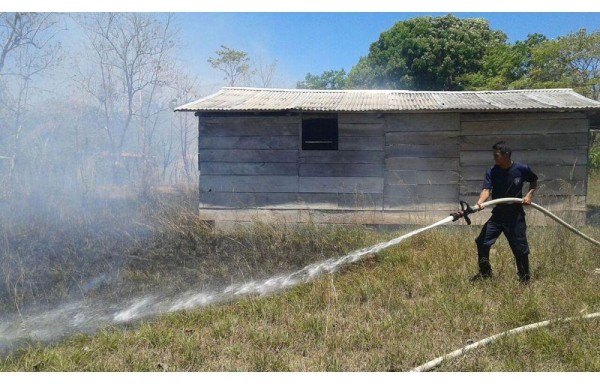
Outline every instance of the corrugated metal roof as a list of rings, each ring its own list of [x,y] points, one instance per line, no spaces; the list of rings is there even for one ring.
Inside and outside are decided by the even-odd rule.
[[[569,89],[548,89],[497,91],[435,92],[390,90],[307,90],[226,87],[214,94],[176,108],[175,111],[214,112],[224,111],[239,112],[280,111],[364,112],[436,111],[508,111],[541,110],[600,110],[600,102],[585,97]]]

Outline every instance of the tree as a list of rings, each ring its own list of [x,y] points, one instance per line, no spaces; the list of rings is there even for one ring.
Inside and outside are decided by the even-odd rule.
[[[405,88],[419,90],[442,90],[449,91],[463,89],[457,78],[462,75],[479,71],[486,53],[489,49],[505,42],[507,37],[503,32],[491,30],[485,19],[460,19],[450,15],[440,17],[419,17],[396,23],[390,30],[383,32],[378,40],[371,45],[367,58],[361,61],[362,65],[368,64],[370,68],[369,75],[365,77],[369,84],[355,84],[358,76],[353,75],[354,86],[381,88]],[[359,73],[365,73],[364,66]]]
[[[0,73],[2,73],[7,60],[10,60],[12,54],[25,48],[29,47],[43,52],[54,38],[55,28],[57,24],[56,15],[44,13],[17,13],[0,13]]]
[[[42,152],[32,151],[32,143],[24,144],[22,139],[32,133],[33,127],[24,119],[30,112],[34,94],[32,90],[38,79],[59,61],[60,45],[55,38],[58,31],[58,17],[54,14],[24,13],[0,13],[0,123],[2,127],[0,131],[0,170],[5,181],[2,185],[13,185],[17,183],[16,173],[25,173],[25,169],[16,170],[17,164],[21,164],[22,168],[31,162],[25,160],[28,156],[43,161],[37,155]],[[42,89],[37,88],[35,95],[41,94]]]
[[[569,87],[586,96],[598,100],[600,96],[600,31],[593,32],[588,34],[586,29],[582,29],[577,32],[552,40],[546,41],[533,49],[533,53],[531,71],[528,78],[528,85],[533,88],[558,87]]]
[[[217,57],[210,57],[208,60],[212,67],[225,73],[225,80],[229,86],[235,86],[239,85],[247,80],[251,74],[250,65],[250,59],[245,51],[238,51],[227,47],[221,44],[221,49],[216,51]]]
[[[173,18],[169,14],[163,22],[149,15],[140,13],[101,13],[99,14],[85,14],[79,21],[86,35],[88,46],[88,53],[79,64],[79,73],[76,79],[81,89],[91,96],[101,110],[102,116],[102,127],[108,139],[113,183],[119,184],[123,183],[123,150],[127,145],[133,148],[141,174],[140,179],[145,188],[152,168],[152,145],[160,114],[168,109],[169,101],[161,97],[161,91],[166,83],[172,59],[170,55],[175,45],[175,36],[171,23]]]
[[[478,72],[465,74],[459,77],[460,84],[467,90],[488,90],[519,89],[527,87],[524,81],[531,71],[532,61],[533,49],[548,40],[545,36],[540,34],[529,35],[525,42],[517,41],[514,45],[506,44],[499,44],[492,49],[489,49],[484,56],[481,68]]]
[[[345,70],[341,69],[340,71],[336,70],[326,71],[319,75],[313,75],[309,73],[306,75],[305,80],[297,83],[297,89],[314,89],[333,90],[337,90],[344,89],[346,81],[347,76]]]
[[[263,59],[259,58],[255,69],[252,71],[255,75],[255,82],[258,87],[262,87],[267,88],[272,87],[277,68],[277,60],[274,60],[269,63],[263,63]]]
[[[171,121],[171,125],[169,132],[173,134],[172,136],[165,136],[163,143],[163,152],[162,177],[165,181],[167,177],[167,169],[175,162],[175,166],[172,170],[173,175],[172,180],[176,182],[181,179],[189,183],[198,180],[198,176],[197,155],[198,151],[197,142],[197,120],[195,116],[188,113],[175,113]],[[172,94],[171,105],[172,109],[189,102],[198,99],[200,96],[197,88],[197,80],[182,71],[178,71],[172,77],[172,81],[170,87]]]
[[[346,89],[361,89],[386,88],[378,83],[378,79],[383,77],[382,71],[374,64],[373,64],[371,59],[368,57],[361,57],[358,62],[350,71],[346,79]]]

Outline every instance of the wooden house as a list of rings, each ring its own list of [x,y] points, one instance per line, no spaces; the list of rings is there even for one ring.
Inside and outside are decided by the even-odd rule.
[[[590,129],[600,124],[600,102],[586,98],[570,89],[463,92],[425,92],[390,90],[349,90],[345,91],[241,88],[224,88],[217,93],[179,107],[175,111],[195,112],[199,119],[200,216],[220,224],[243,221],[279,219],[289,222],[307,222],[385,224],[416,224],[429,223],[457,210],[459,199],[474,204],[480,191],[484,173],[493,163],[492,144],[504,139],[513,150],[512,160],[528,163],[540,178],[535,201],[558,213],[567,211],[580,222],[585,220]],[[473,216],[474,222],[481,222],[489,217],[483,212]]]

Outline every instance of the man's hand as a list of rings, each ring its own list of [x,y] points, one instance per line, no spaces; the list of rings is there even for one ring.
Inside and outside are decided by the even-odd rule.
[[[529,191],[523,199],[523,204],[526,205],[530,205],[532,202],[535,189],[536,191],[537,185],[537,181],[534,181],[530,183]]]
[[[482,210],[481,204],[482,204],[489,198],[491,193],[490,189],[482,189],[477,203],[476,206],[479,209],[477,210]]]

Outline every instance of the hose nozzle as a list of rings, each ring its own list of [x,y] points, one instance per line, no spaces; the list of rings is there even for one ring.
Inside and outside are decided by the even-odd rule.
[[[460,210],[457,212],[450,214],[453,218],[453,222],[456,221],[462,217],[463,218],[464,218],[467,223],[467,225],[471,225],[471,221],[469,217],[470,214],[475,212],[473,209],[466,201],[460,200]]]

